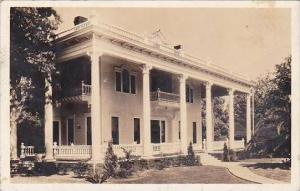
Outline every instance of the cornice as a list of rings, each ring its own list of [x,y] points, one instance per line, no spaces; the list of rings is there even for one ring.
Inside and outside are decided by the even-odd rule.
[[[89,40],[88,34],[94,33],[102,39],[107,39],[111,43],[123,48],[149,56],[158,59],[172,63],[178,65],[203,72],[214,76],[218,78],[231,81],[245,86],[250,87],[254,85],[251,81],[245,79],[245,77],[240,76],[225,69],[208,63],[203,60],[190,56],[186,53],[182,54],[179,51],[158,43],[157,42],[153,42],[148,39],[134,33],[125,30],[121,28],[101,23],[97,25],[92,25],[87,22],[68,30],[64,33],[60,33],[58,36],[57,43],[64,48],[64,44],[77,38],[76,40],[71,43],[78,43],[84,40]]]

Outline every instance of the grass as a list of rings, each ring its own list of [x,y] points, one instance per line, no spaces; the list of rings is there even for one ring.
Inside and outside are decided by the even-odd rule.
[[[196,166],[192,167],[179,167],[167,168],[163,170],[148,170],[127,179],[112,179],[106,183],[115,184],[177,184],[186,184],[190,183],[191,184],[195,183],[210,184],[246,184],[253,183],[248,181],[240,179],[232,175],[226,168],[210,166]]]
[[[242,163],[243,161],[242,165],[249,168],[252,172],[258,175],[277,180],[285,182],[290,182],[291,180],[291,171],[290,169],[286,169],[286,166],[282,163],[282,159],[273,159],[267,158],[263,158],[261,159],[251,159],[243,160]]]
[[[224,183],[231,184],[243,184],[252,183],[245,180],[240,179],[230,174],[226,168],[210,166],[195,166],[191,167],[177,167],[167,168],[163,170],[148,170],[136,173],[136,174],[126,179],[111,179],[106,183],[111,184],[169,184],[176,183],[181,184],[192,183],[196,183],[211,184],[209,183],[220,184]],[[38,176],[24,177],[20,176],[16,176],[10,179],[12,183],[42,183],[89,183],[83,178],[76,178],[71,172],[70,174],[62,175]]]

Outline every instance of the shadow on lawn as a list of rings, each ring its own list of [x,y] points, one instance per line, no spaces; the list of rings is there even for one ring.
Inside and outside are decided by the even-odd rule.
[[[246,167],[251,167],[255,169],[274,169],[278,168],[280,169],[289,170],[289,166],[283,163],[257,163],[253,164],[248,164],[242,165]]]

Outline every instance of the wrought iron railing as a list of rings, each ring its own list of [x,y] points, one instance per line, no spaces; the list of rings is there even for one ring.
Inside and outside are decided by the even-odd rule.
[[[91,85],[85,84],[83,80],[80,85],[80,86],[75,87],[66,89],[63,89],[62,92],[63,97],[82,96],[80,95],[90,96],[91,94]]]
[[[179,103],[180,99],[180,96],[177,94],[160,91],[159,88],[157,91],[151,92],[151,101],[164,101],[175,102]]]

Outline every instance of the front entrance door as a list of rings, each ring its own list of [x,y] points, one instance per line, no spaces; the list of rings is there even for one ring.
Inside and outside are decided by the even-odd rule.
[[[160,143],[160,121],[158,120],[151,120],[151,143]]]
[[[87,129],[86,127],[87,132],[86,134],[87,138],[86,136],[87,144],[88,145],[92,145],[92,139],[91,124],[91,117],[87,117],[86,120],[86,125]]]

